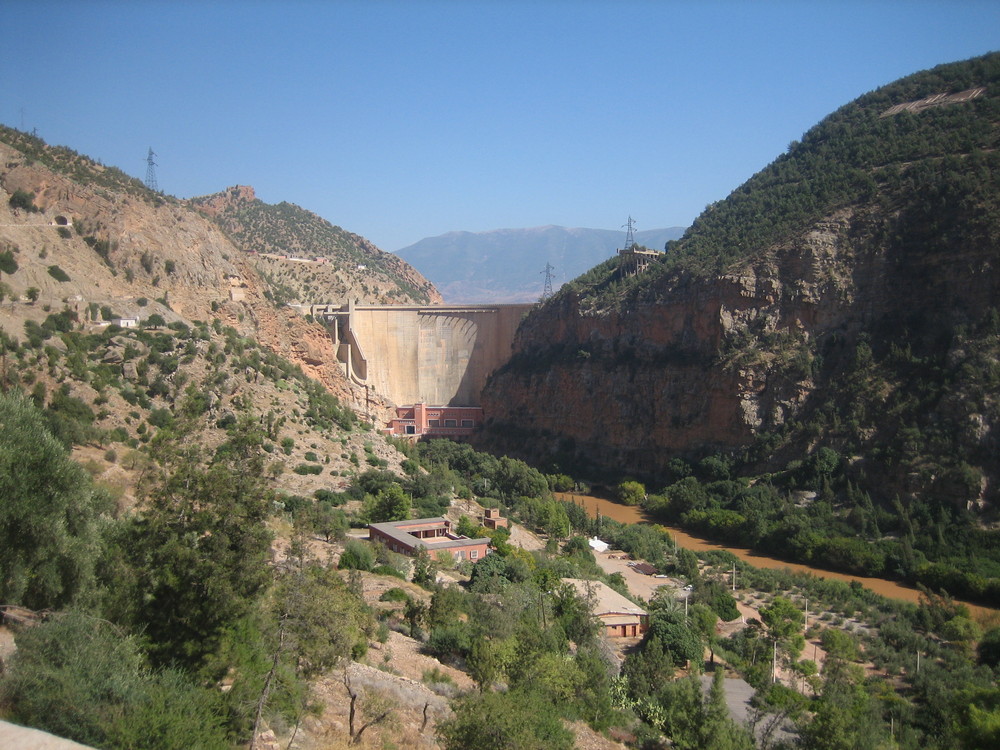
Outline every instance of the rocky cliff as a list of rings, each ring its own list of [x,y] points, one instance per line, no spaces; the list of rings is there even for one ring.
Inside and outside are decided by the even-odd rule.
[[[935,494],[965,504],[995,498],[998,475],[997,442],[1000,417],[993,388],[998,354],[994,307],[1000,300],[1000,160],[994,150],[998,141],[1000,58],[995,55],[918,74],[864,97],[827,118],[763,172],[706,212],[656,266],[636,279],[622,278],[613,259],[575,281],[526,320],[519,332],[512,361],[492,378],[482,399],[491,426],[480,443],[566,468],[579,467],[665,479],[671,458],[697,459],[717,452],[749,472],[774,471],[824,445],[854,457],[869,486],[883,493]]]

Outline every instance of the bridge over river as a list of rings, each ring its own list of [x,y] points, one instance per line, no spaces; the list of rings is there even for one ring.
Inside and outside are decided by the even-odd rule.
[[[314,319],[327,321],[337,350],[337,357],[349,378],[359,385],[368,386],[397,405],[423,403],[444,406],[481,406],[481,393],[489,374],[509,360],[516,329],[533,304],[432,306],[360,305],[350,303],[346,305],[312,305],[309,310]]]

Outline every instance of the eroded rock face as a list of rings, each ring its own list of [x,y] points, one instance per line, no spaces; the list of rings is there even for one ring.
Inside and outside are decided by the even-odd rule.
[[[660,475],[671,456],[737,450],[803,416],[835,387],[861,339],[884,349],[905,331],[908,344],[931,352],[943,333],[958,324],[979,319],[1000,296],[993,247],[962,245],[944,253],[908,243],[882,240],[896,218],[877,215],[868,207],[855,207],[824,218],[787,244],[762,253],[738,270],[706,279],[677,273],[600,309],[590,298],[563,292],[525,321],[516,338],[514,359],[491,378],[482,399],[490,426],[481,443],[541,461],[555,456],[646,477]],[[980,416],[968,420],[966,431],[981,441],[995,429]]]

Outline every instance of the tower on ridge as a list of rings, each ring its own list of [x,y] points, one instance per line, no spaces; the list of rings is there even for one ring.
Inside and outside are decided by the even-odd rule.
[[[552,280],[552,274],[551,272],[555,270],[548,261],[545,268],[541,273],[545,273],[544,285],[543,287],[542,300],[548,299],[553,295]]]
[[[146,160],[147,164],[145,184],[148,189],[154,192],[159,192],[155,170],[156,164],[154,160],[155,154],[150,146]]]
[[[635,224],[633,218],[629,215],[627,223],[623,228],[627,227],[626,240],[623,249],[627,251],[632,249],[635,244],[634,229]]]

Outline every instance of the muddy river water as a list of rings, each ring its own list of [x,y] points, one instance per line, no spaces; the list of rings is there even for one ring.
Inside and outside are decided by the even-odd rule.
[[[795,572],[812,574],[818,577],[846,581],[857,581],[867,588],[885,597],[917,603],[921,594],[917,589],[895,582],[883,579],[851,575],[786,561],[758,554],[746,548],[730,547],[694,536],[676,527],[662,526],[669,531],[678,546],[695,551],[725,550],[747,563],[759,568],[778,569],[789,569]],[[656,523],[641,508],[623,505],[603,498],[572,493],[555,493],[559,499],[572,502],[583,507],[591,517],[603,516],[623,523]],[[1000,611],[965,602],[975,617],[982,622],[1000,622]]]

